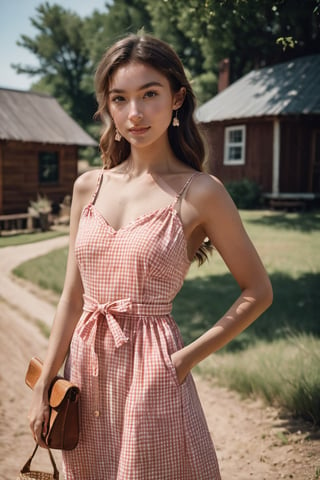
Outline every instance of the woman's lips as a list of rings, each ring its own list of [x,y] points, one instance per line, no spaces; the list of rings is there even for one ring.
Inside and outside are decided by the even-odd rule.
[[[145,133],[149,130],[150,127],[134,127],[129,129],[130,133],[136,135],[141,135]]]

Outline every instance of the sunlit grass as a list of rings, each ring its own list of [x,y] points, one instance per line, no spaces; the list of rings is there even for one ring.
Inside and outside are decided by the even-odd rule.
[[[201,364],[199,369],[203,374],[216,379],[223,385],[238,391],[244,396],[251,396],[263,398],[267,403],[282,407],[290,411],[295,415],[301,416],[316,423],[320,424],[320,339],[310,335],[302,334],[300,335],[289,335],[286,339],[276,340],[270,343],[259,341],[253,346],[236,354],[225,352],[219,355],[212,355]]]
[[[34,243],[40,241],[46,240],[57,237],[62,235],[66,235],[66,232],[60,231],[51,230],[46,232],[23,233],[1,236],[0,237],[0,248],[11,246],[21,245],[25,244]]]
[[[67,248],[60,248],[62,249],[55,250],[47,254],[25,262],[20,265],[13,270],[13,273],[18,276],[34,283],[43,289],[50,290],[58,294],[61,293],[64,281],[68,250]]]

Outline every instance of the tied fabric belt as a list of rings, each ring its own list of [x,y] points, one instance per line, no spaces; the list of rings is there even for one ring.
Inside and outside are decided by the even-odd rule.
[[[102,304],[99,303],[88,295],[83,294],[84,303],[83,310],[91,314],[84,324],[80,327],[79,334],[82,339],[91,346],[93,369],[93,375],[98,376],[99,371],[98,358],[95,349],[95,344],[98,320],[102,318],[105,320],[114,340],[117,349],[130,340],[125,335],[116,319],[117,314],[123,314],[143,316],[166,315],[170,314],[172,308],[172,304],[139,304],[131,301],[131,299],[123,299]]]

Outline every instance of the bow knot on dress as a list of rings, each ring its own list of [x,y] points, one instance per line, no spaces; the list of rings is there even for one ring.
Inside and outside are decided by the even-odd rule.
[[[93,375],[98,377],[98,359],[95,350],[95,343],[97,331],[97,326],[99,319],[104,319],[107,323],[109,329],[114,339],[116,348],[120,347],[129,340],[127,336],[125,336],[116,318],[117,313],[128,313],[132,311],[132,303],[130,299],[122,299],[117,301],[109,302],[102,304],[98,303],[96,300],[87,295],[84,295],[84,305],[83,310],[91,314],[85,323],[83,324],[79,334],[83,340],[91,345],[92,357],[94,368]]]

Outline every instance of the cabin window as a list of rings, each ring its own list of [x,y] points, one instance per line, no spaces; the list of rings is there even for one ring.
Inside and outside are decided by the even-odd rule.
[[[57,183],[59,180],[59,163],[58,152],[39,152],[39,183]]]
[[[239,126],[227,127],[225,128],[224,151],[224,165],[243,165],[245,162],[245,136],[246,130],[244,125]]]

